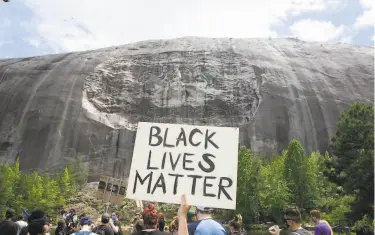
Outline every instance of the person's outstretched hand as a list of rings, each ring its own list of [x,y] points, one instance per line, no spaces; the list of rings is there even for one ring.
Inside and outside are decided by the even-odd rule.
[[[278,225],[275,225],[271,227],[268,229],[269,232],[274,235],[278,235],[279,234],[281,230]]]
[[[191,207],[192,206],[188,205],[186,198],[186,196],[184,193],[181,197],[181,202],[180,207],[178,211],[178,216],[181,217],[187,217],[187,214]]]

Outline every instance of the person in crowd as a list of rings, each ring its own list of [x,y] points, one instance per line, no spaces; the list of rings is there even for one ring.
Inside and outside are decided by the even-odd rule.
[[[32,212],[28,218],[28,226],[21,228],[19,235],[27,235],[29,226],[32,222],[43,224],[43,230],[47,233],[50,229],[49,223],[49,219],[45,216],[45,213],[41,210],[37,209]],[[31,227],[37,230],[34,231],[38,231],[37,228],[37,225],[33,224]]]
[[[284,215],[284,219],[288,228],[287,234],[300,235],[312,235],[312,233],[305,229],[301,227],[301,215],[299,209],[296,207],[290,207],[285,210]],[[274,235],[279,235],[281,230],[277,225],[275,225],[269,228],[269,232]]]
[[[195,212],[193,210],[189,210],[187,214],[187,223],[189,224],[194,222],[195,220]]]
[[[118,228],[118,232],[114,234],[117,235],[123,235],[121,225],[121,223],[119,219],[119,214],[117,212],[113,212],[112,215],[112,220],[114,225]]]
[[[315,235],[333,235],[333,233],[332,229],[327,221],[321,219],[320,211],[318,210],[312,210],[310,213],[311,218],[314,223],[315,223],[314,234]]]
[[[0,222],[0,235],[17,235],[19,232],[19,226],[14,222],[9,220],[5,220]]]
[[[229,228],[232,235],[242,235],[246,234],[242,227],[242,216],[239,214],[237,214],[229,223]]]
[[[28,225],[26,221],[24,221],[24,218],[22,214],[18,215],[14,218],[16,218],[16,222],[20,228],[21,230],[23,227],[27,227],[27,225]]]
[[[165,225],[165,218],[163,213],[159,213],[158,220],[158,227],[160,231],[164,231]]]
[[[134,224],[133,232],[132,233],[133,235],[137,233],[138,232],[140,232],[145,229],[144,226],[143,219],[141,219],[137,218],[137,220]]]
[[[79,228],[78,223],[71,223],[69,227],[66,227],[67,230],[66,235],[70,235],[74,233],[79,231]]]
[[[187,220],[187,214],[190,209],[186,199],[186,195],[182,195],[180,207],[178,211],[178,218],[179,224],[178,235],[201,235],[203,234],[208,235],[212,234],[219,235],[227,235],[226,228],[222,224],[212,219],[211,213],[212,209],[207,207],[201,206],[197,206],[195,209],[195,214],[197,219],[198,220],[188,225]]]
[[[59,220],[55,231],[55,235],[67,235],[67,228],[64,220]]]
[[[171,222],[169,228],[170,233],[175,234],[178,232],[178,216],[175,216]]]
[[[78,231],[72,234],[73,235],[98,235],[95,233],[91,232],[91,226],[93,222],[90,217],[86,216],[85,216],[80,219],[80,224],[81,228],[80,231]]]
[[[101,225],[98,226],[93,229],[93,232],[99,235],[113,235],[118,232],[118,227],[117,227],[114,225],[110,216],[108,213],[106,213],[102,215],[101,220]]]
[[[34,219],[29,222],[27,227],[28,233],[30,235],[45,235],[49,234],[50,229],[49,222],[45,217],[41,217],[43,218]]]
[[[9,208],[6,212],[5,216],[5,220],[11,221],[15,222],[15,213],[14,209]]]
[[[158,228],[158,214],[156,210],[155,205],[151,204],[149,204],[144,210],[144,211],[142,214],[143,221],[144,225],[144,229],[133,234],[138,235],[168,235],[168,233],[163,231],[160,231]]]

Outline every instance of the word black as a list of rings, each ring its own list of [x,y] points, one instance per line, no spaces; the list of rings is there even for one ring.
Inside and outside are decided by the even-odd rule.
[[[185,146],[187,146],[188,141],[191,146],[197,147],[201,145],[203,140],[204,140],[204,148],[207,149],[208,147],[208,143],[209,143],[217,149],[219,148],[217,144],[210,139],[217,133],[213,132],[209,134],[209,130],[206,130],[205,134],[203,134],[203,132],[197,128],[193,129],[190,133],[186,133],[184,129],[182,127],[177,139],[175,136],[175,142],[168,142],[174,140],[172,139],[168,141],[167,140],[168,132],[168,128],[167,127],[164,131],[164,137],[161,136],[161,131],[160,127],[156,126],[152,126],[150,129],[149,141],[149,145],[152,146],[158,146],[162,144],[163,144],[163,147],[167,147],[171,148],[174,147],[178,147],[181,142]],[[200,135],[204,139],[200,138],[201,141],[196,141],[198,140],[194,137]]]

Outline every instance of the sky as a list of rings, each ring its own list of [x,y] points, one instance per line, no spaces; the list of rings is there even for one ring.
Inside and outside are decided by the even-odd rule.
[[[126,44],[143,40],[162,39],[168,39],[188,36],[209,37],[256,38],[272,38],[295,37],[301,40],[334,43],[346,43],[358,46],[374,46],[375,0],[197,0],[43,0],[11,0],[7,4],[0,0],[0,58],[26,57],[95,49]]]

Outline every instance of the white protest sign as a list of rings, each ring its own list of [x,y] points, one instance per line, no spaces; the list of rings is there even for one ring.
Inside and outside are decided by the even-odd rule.
[[[216,208],[235,209],[236,205],[237,173],[238,144],[239,128],[183,125],[139,122],[138,126],[126,196],[131,199],[180,204],[181,194],[185,193],[189,204]]]

